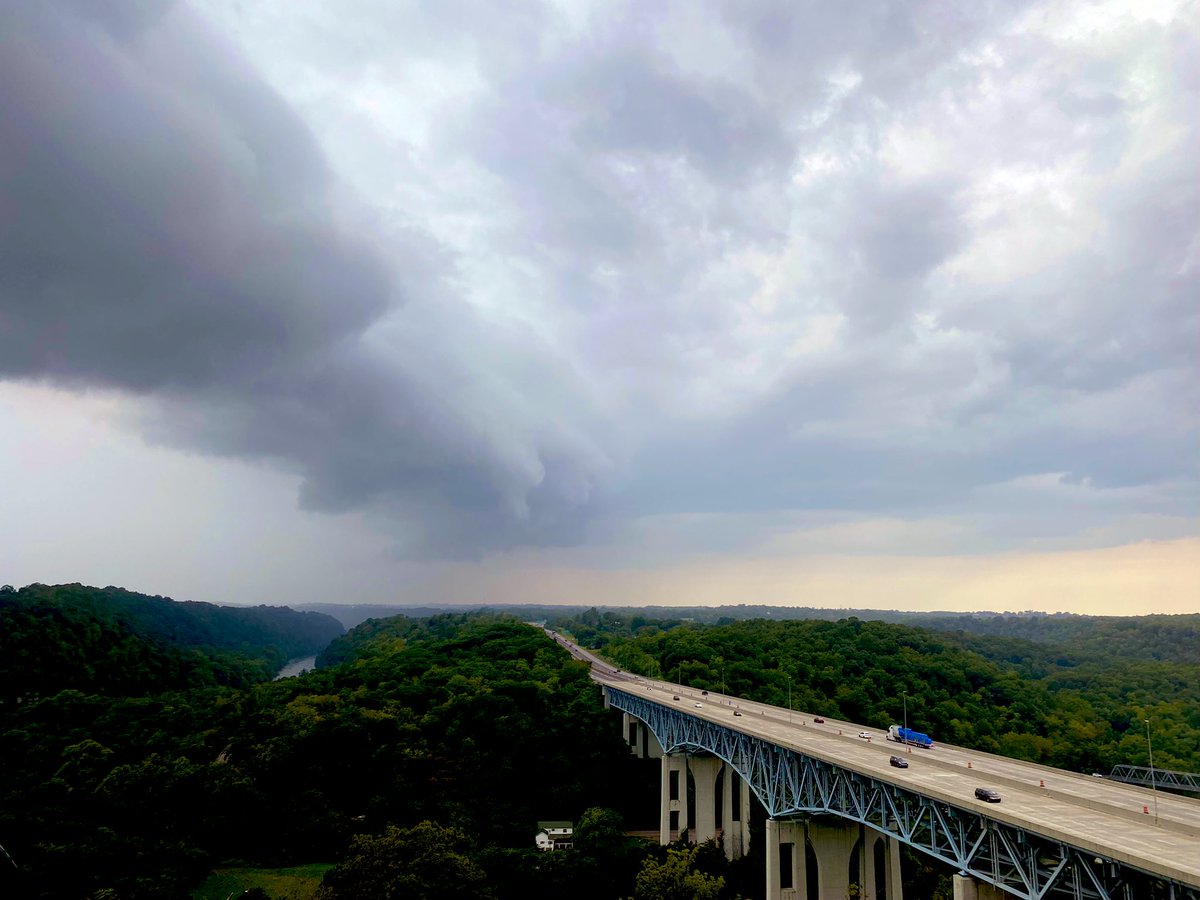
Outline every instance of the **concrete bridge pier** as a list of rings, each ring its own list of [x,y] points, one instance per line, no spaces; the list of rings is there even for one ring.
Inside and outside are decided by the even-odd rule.
[[[876,834],[864,828],[864,832],[872,839],[870,843],[871,853],[877,863],[882,862],[882,865],[872,865],[871,870],[874,877],[874,895],[877,900],[903,900],[903,884],[901,868],[901,842],[896,839]]]
[[[724,763],[721,780],[722,804],[721,828],[725,853],[730,860],[740,858],[748,852],[750,841],[750,792],[748,783],[742,779],[732,766]]]
[[[682,753],[668,754],[664,753],[661,758],[660,835],[660,844],[667,845],[684,829],[688,828],[687,757]]]
[[[954,875],[953,880],[954,900],[1004,900],[1006,893],[998,888],[988,883],[979,881],[968,876]]]
[[[660,843],[665,845],[677,837],[682,830],[688,829],[691,843],[699,843],[717,837],[716,797],[716,781],[724,766],[723,760],[712,756],[689,756],[683,753],[664,754],[659,749],[662,762],[662,774],[660,808]],[[688,780],[689,772],[694,786],[694,822],[689,822],[688,805]],[[722,810],[722,825],[728,817],[727,805]]]
[[[902,900],[899,842],[881,835],[857,823],[838,824],[812,821],[768,819],[766,833],[767,881],[767,900],[845,900],[850,894],[852,884],[858,886],[862,900]],[[808,890],[810,881],[816,885],[816,896],[811,896]],[[978,900],[992,900],[981,896]]]
[[[639,758],[659,758],[664,754],[661,746],[650,729],[639,719],[627,713],[622,713],[623,719],[623,732],[627,744],[633,754]]]
[[[715,838],[717,826],[715,811],[716,795],[716,780],[724,764],[722,760],[712,756],[693,756],[688,759],[688,766],[691,772],[695,790],[695,826],[692,836],[692,843],[700,843]]]
[[[807,880],[807,865],[806,842],[803,822],[768,818],[765,824],[766,876],[766,900],[806,900]]]

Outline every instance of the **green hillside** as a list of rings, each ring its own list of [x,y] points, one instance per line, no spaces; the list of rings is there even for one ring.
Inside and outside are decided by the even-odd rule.
[[[199,602],[177,602],[167,598],[140,594],[113,587],[97,588],[74,584],[53,586],[34,584],[18,590],[0,590],[0,704],[14,703],[72,688],[94,693],[126,696],[207,685],[245,685],[270,677],[290,658],[315,654],[344,631],[334,618],[318,613],[300,613],[285,607],[231,607]]]

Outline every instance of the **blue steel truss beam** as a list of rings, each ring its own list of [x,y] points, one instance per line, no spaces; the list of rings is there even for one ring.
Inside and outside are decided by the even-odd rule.
[[[1114,767],[1108,778],[1112,780],[1141,785],[1158,787],[1173,790],[1200,793],[1200,775],[1196,774],[1155,768],[1153,771],[1148,767],[1129,765],[1119,765]]]
[[[610,686],[606,687],[610,705],[643,721],[666,752],[706,752],[723,759],[744,779],[772,818],[827,814],[860,823],[938,859],[964,873],[1028,900],[1200,900],[1200,890],[1051,838],[921,794],[744,733]]]

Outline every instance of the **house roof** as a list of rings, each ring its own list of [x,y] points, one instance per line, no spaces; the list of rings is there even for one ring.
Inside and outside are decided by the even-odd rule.
[[[545,821],[540,821],[537,823],[539,830],[562,829],[572,829],[574,824],[570,821],[550,820]]]

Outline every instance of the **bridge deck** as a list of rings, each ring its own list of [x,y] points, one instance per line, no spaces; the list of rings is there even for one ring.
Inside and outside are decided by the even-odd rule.
[[[594,656],[577,650],[577,654],[593,661],[593,679],[656,702],[880,780],[890,782],[962,808],[979,810],[994,819],[1200,888],[1200,800],[1160,793],[1155,797],[1148,789],[939,743],[931,750],[901,746],[884,739],[885,729],[827,718],[824,724],[815,724],[811,713],[794,711],[710,692],[707,696],[692,688],[619,672]],[[998,789],[1003,802],[993,805],[976,800],[973,791],[980,786]],[[896,769],[887,762],[891,755],[904,755],[911,761],[908,769]],[[861,730],[873,734],[870,741],[856,737]]]

